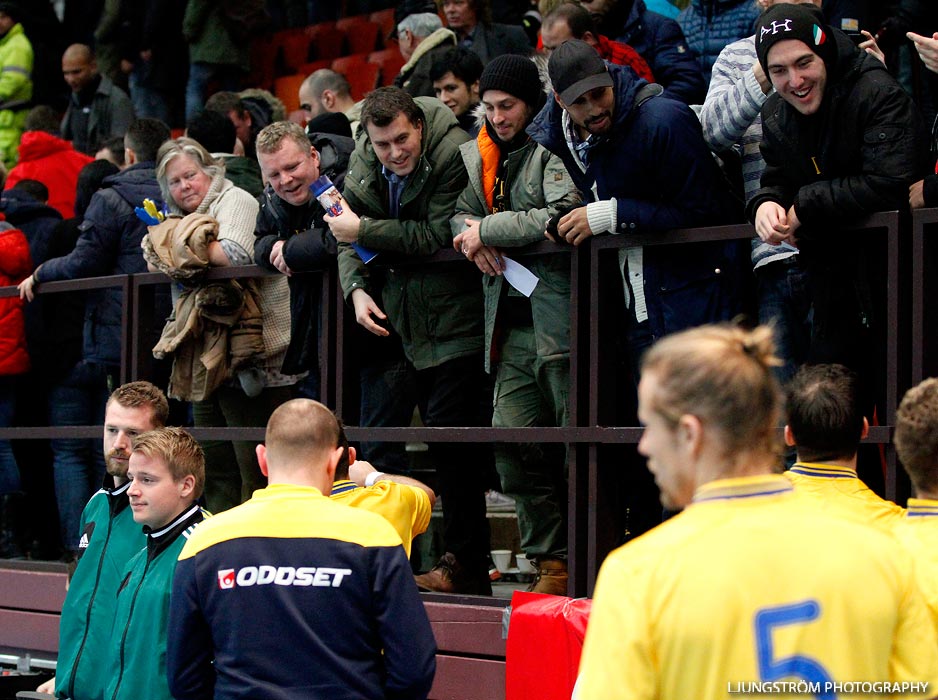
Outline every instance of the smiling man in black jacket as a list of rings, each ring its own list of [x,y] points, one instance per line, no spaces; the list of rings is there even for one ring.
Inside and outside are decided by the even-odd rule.
[[[762,107],[763,137],[761,148],[766,165],[759,190],[749,202],[747,212],[760,238],[769,245],[797,244],[811,279],[813,316],[808,362],[813,363],[844,363],[866,381],[864,407],[868,411],[874,387],[870,380],[884,364],[885,272],[877,242],[883,237],[844,232],[844,226],[877,212],[905,208],[910,185],[927,171],[928,135],[917,108],[879,60],[856,48],[847,36],[829,27],[814,6],[781,4],[771,8],[760,18],[756,33],[756,52],[761,65],[776,91]]]
[[[287,122],[276,122],[261,130],[256,140],[258,162],[268,183],[261,197],[256,227],[255,262],[262,267],[288,275],[291,311],[291,339],[281,371],[289,373],[311,372],[300,393],[309,398],[319,398],[318,320],[321,284],[319,276],[301,273],[323,271],[335,264],[338,244],[323,219],[325,212],[308,187],[321,176],[327,176],[339,190],[343,189],[348,162],[355,145],[350,137],[316,132],[309,136],[298,125]],[[344,331],[352,362],[359,365],[362,391],[360,424],[367,426],[395,425],[412,415],[415,401],[399,338],[395,335],[381,344],[380,352],[371,351],[378,339],[361,329],[352,318]],[[361,444],[363,454],[379,468],[398,473],[406,468],[407,458],[402,445],[376,442]]]

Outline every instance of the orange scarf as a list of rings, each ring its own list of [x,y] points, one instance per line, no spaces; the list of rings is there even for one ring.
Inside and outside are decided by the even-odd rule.
[[[477,143],[482,163],[482,186],[489,212],[493,209],[494,188],[500,156],[500,149],[487,133],[486,126],[484,123],[477,137]]]

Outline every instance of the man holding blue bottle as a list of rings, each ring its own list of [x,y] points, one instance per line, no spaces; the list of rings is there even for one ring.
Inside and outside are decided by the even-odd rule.
[[[328,178],[338,191],[342,191],[349,159],[355,145],[351,138],[327,133],[307,134],[299,125],[284,121],[270,124],[258,134],[255,144],[259,166],[268,184],[260,198],[254,257],[259,266],[288,275],[291,311],[291,337],[282,371],[292,373],[310,372],[309,378],[301,384],[301,394],[308,398],[319,399],[318,329],[321,282],[318,275],[298,274],[325,270],[336,263],[337,242],[323,219],[326,211],[310,188],[321,178]],[[415,400],[399,337],[395,334],[379,339],[364,331],[352,320],[344,331],[348,340],[346,345],[355,356],[346,359],[358,365],[361,387],[361,412],[359,423],[366,426],[395,425],[413,415]],[[400,473],[407,468],[407,457],[401,444],[365,443],[360,446],[365,457],[383,472]],[[377,342],[381,343],[380,351],[373,351]]]

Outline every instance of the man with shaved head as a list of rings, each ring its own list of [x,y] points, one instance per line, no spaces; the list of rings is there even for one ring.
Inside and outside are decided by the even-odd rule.
[[[284,698],[288,697],[427,698],[435,671],[435,642],[397,532],[382,516],[328,499],[336,469],[348,448],[340,442],[339,423],[328,408],[310,399],[295,399],[280,406],[269,418],[264,445],[257,446],[258,461],[270,484],[245,503],[204,522],[193,534],[180,555],[174,578],[168,637],[177,641],[168,648],[167,666],[170,689],[177,700],[214,697]]]
[[[123,137],[134,118],[132,102],[126,93],[105,76],[99,75],[94,53],[87,45],[73,44],[63,53],[62,64],[63,77],[71,90],[68,107],[62,121],[61,133],[64,139],[72,141],[76,150],[93,156],[103,142],[112,137]]]
[[[301,107],[308,122],[329,113],[340,113],[345,115],[349,122],[350,128],[353,135],[359,124],[361,109],[361,104],[356,102],[351,96],[349,83],[345,76],[330,69],[319,69],[306,78],[299,89],[298,95]]]

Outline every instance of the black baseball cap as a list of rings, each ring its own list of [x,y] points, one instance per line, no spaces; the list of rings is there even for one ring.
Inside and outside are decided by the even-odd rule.
[[[614,84],[605,63],[594,48],[582,40],[573,39],[565,42],[552,52],[548,61],[548,73],[553,89],[565,104],[570,104],[585,93],[598,87],[610,87]]]

